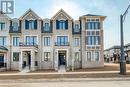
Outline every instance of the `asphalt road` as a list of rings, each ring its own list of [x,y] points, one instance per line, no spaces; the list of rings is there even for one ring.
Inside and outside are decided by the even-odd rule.
[[[123,81],[110,81],[112,80],[104,81],[98,81],[100,80],[96,81],[85,81],[81,80],[77,81],[78,80],[74,81],[42,81],[34,82],[36,81],[32,82],[28,82],[30,83],[26,82],[24,83],[23,81],[22,83],[13,81],[11,82],[12,81],[8,82],[0,82],[0,87],[130,87],[130,81],[125,80]]]

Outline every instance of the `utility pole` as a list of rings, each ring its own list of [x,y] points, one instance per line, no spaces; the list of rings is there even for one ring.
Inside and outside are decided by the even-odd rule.
[[[125,13],[120,15],[120,32],[121,44],[121,49],[120,47],[121,51],[120,66],[120,74],[122,75],[126,75],[126,63],[124,49],[124,41],[123,28],[123,22],[125,21],[126,15],[128,12],[129,7],[130,9],[130,5],[129,5],[125,12]]]

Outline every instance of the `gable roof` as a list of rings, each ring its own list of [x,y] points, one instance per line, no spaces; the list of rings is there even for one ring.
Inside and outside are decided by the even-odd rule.
[[[64,15],[65,16],[70,20],[73,20],[73,18],[66,13],[63,9],[60,9],[51,19],[51,20],[55,20],[59,14],[60,15],[62,12]]]
[[[2,15],[3,16],[9,20],[11,20],[11,18],[1,11],[0,12],[0,17]]]
[[[31,9],[27,10],[19,19],[20,20],[22,20],[30,13],[38,19],[41,20],[41,18]]]
[[[91,14],[87,14],[82,16],[101,16],[103,15],[99,15]]]
[[[87,15],[80,16],[80,18],[89,17],[99,17],[103,19],[103,20],[107,17],[102,15],[89,14],[85,14]]]

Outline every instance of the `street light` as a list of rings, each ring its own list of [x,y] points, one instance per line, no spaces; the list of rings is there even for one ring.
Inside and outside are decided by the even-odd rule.
[[[125,21],[126,15],[127,14],[130,7],[130,5],[129,5],[125,12],[123,13],[125,14],[121,14],[120,17],[120,27],[121,41],[121,53],[120,66],[120,74],[122,75],[126,75],[126,62],[124,52],[124,43],[123,30],[123,22]]]

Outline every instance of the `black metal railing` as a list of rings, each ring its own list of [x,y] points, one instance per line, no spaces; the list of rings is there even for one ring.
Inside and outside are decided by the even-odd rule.
[[[55,42],[55,46],[69,46],[71,44],[68,42],[62,42],[64,43],[59,42]]]
[[[45,29],[44,25],[41,29],[41,32],[44,33],[52,33],[52,27],[51,26],[47,29]]]
[[[38,45],[36,43],[32,43],[20,42],[19,45],[21,47],[27,47],[32,46],[38,48]]]
[[[20,25],[19,28],[18,26],[16,30],[13,26],[10,26],[9,33],[21,33]]]
[[[81,34],[81,28],[78,29],[80,30],[75,30],[75,28],[72,29],[72,34]]]

